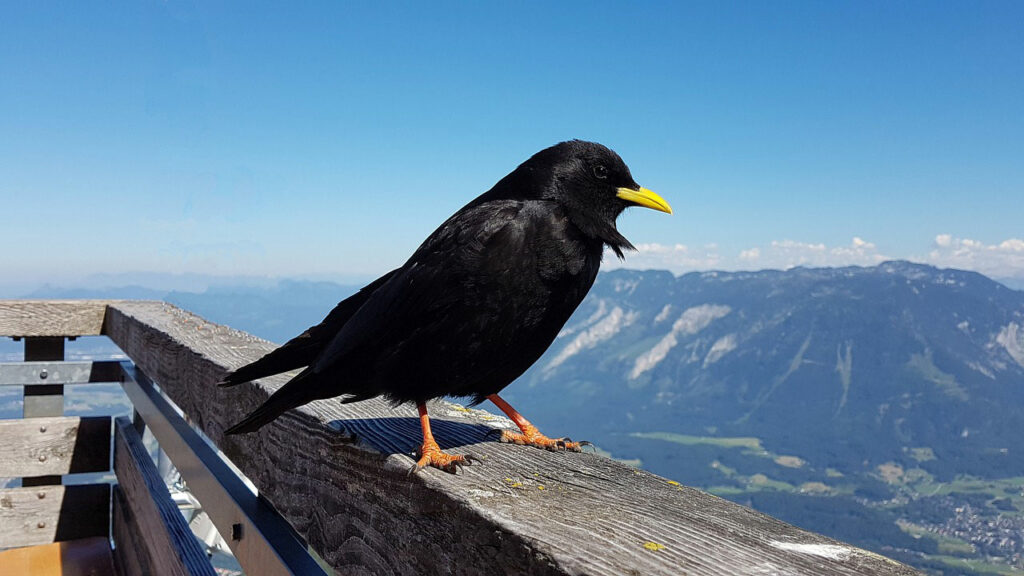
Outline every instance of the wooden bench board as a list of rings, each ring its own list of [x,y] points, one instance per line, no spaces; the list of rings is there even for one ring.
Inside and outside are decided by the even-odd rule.
[[[0,552],[0,576],[117,576],[113,565],[109,540],[104,537],[93,537],[81,539],[17,548]]]

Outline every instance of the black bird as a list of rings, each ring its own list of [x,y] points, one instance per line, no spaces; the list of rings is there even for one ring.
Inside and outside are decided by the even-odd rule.
[[[593,285],[606,245],[622,259],[624,250],[634,248],[616,229],[616,218],[629,206],[643,206],[671,214],[669,203],[634,181],[627,166],[615,152],[597,143],[573,140],[540,151],[447,220],[426,239],[403,266],[390,272],[337,305],[323,321],[257,361],[230,373],[220,385],[230,386],[304,366],[304,370],[274,393],[261,407],[225,432],[229,434],[253,432],[287,410],[315,400],[341,396],[343,404],[383,396],[394,404],[417,403],[424,439],[414,471],[429,465],[453,472],[471,457],[443,453],[431,434],[425,401],[442,396],[471,397],[474,404],[490,399],[516,423],[523,433],[503,432],[501,441],[552,449],[580,450],[581,443],[546,437],[497,395],[541,356]]]

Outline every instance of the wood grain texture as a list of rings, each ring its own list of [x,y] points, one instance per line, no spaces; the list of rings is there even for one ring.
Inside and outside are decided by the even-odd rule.
[[[105,471],[110,469],[110,416],[96,417],[45,417],[0,421],[0,476],[17,477],[31,477]]]
[[[114,500],[113,533],[117,547],[118,564],[126,569],[125,574],[159,574],[173,576],[215,576],[213,568],[171,497],[138,434],[128,419],[120,417],[115,420],[115,472],[118,482]]]
[[[145,540],[147,535],[138,531],[138,518],[134,515],[119,487],[114,484],[112,493],[111,530],[112,538],[116,545],[113,551],[113,559],[120,576],[149,576],[158,573],[158,567],[152,564],[152,559],[146,552]]]
[[[0,549],[36,545],[96,536],[108,537],[109,531],[110,486],[106,484],[92,484],[88,485],[24,487],[0,490]]]
[[[74,336],[99,335],[101,330],[108,301],[96,300],[0,300],[0,336],[24,337],[43,336]]]
[[[444,449],[478,454],[484,462],[455,476],[431,469],[409,476],[410,453],[421,441],[413,407],[392,408],[377,400],[343,406],[334,400],[319,401],[290,412],[257,433],[226,438],[222,433],[287,380],[286,375],[225,390],[213,386],[227,371],[253,360],[273,348],[272,344],[159,302],[121,302],[110,305],[104,330],[240,468],[324,558],[342,574],[684,574],[693,575],[777,574],[890,575],[917,574],[910,567],[798,528],[738,505],[593,454],[551,453],[528,447],[499,444],[486,436],[495,427],[512,427],[506,419],[442,402],[429,405],[435,434]]]

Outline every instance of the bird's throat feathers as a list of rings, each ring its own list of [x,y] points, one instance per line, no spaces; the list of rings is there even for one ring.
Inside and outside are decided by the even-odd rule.
[[[601,241],[605,245],[613,251],[620,260],[624,260],[623,250],[636,251],[635,247],[618,231],[614,220],[609,221],[599,218],[594,218],[589,212],[572,210],[572,207],[568,207],[567,212],[569,222],[579,229],[583,236]]]
[[[625,260],[623,250],[636,251],[636,248],[623,236],[614,228],[610,231],[614,234],[615,239],[603,239],[604,243],[610,248],[611,248],[618,258],[623,261]]]

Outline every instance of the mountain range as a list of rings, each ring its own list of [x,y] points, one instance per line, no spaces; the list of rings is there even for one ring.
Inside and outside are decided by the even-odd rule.
[[[943,270],[902,262],[889,262],[876,267],[725,273],[693,273],[678,277],[665,272],[614,271],[600,276],[589,296],[546,355],[525,377],[529,401],[540,411],[574,412],[577,425],[596,434],[668,432],[731,437],[757,436],[777,450],[847,472],[888,462],[913,463],[918,450],[930,449],[935,457],[920,465],[943,480],[980,471],[1024,476],[1024,294],[972,272]]]

